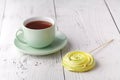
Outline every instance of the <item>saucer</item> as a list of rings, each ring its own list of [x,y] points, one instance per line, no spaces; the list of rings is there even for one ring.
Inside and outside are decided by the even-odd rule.
[[[67,38],[66,37],[62,32],[56,31],[56,35],[55,39],[52,44],[51,44],[48,46],[44,48],[36,49],[38,48],[34,48],[30,46],[29,46],[26,44],[21,42],[16,38],[15,37],[14,44],[19,51],[25,54],[34,55],[45,55],[57,52],[58,51],[65,47],[65,46],[67,43]],[[23,37],[22,33],[18,35],[19,37],[23,38]]]

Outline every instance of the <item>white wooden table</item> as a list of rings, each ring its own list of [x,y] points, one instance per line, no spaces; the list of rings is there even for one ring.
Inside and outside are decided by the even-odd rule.
[[[120,35],[120,0],[0,0],[0,80],[120,80],[120,39],[119,41]],[[67,35],[68,39],[68,43],[66,47],[62,50],[50,55],[46,56],[33,56],[21,54],[20,52],[16,50],[14,45],[13,43],[15,36],[15,32],[20,28],[23,21],[27,18],[31,17],[34,16],[46,16],[51,17],[56,20],[56,27],[61,31]],[[75,50],[82,50],[88,52],[98,46],[111,39],[115,37],[115,41],[108,46],[101,50],[91,53],[94,56],[97,63],[96,68],[91,71],[83,73],[76,73],[70,72],[64,69],[61,65],[61,60],[62,58],[67,52]]]

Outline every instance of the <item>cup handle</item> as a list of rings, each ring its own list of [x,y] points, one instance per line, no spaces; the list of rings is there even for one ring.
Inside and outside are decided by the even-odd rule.
[[[25,44],[27,43],[20,38],[19,37],[18,35],[23,33],[23,31],[24,30],[20,29],[16,32],[16,38],[21,42]]]

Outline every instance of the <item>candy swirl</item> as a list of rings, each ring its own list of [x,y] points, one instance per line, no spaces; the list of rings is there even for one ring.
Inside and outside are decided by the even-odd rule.
[[[93,57],[91,57],[93,56],[89,54],[84,52],[78,51],[74,51],[72,52],[67,53],[63,58],[62,63],[62,64],[64,67],[65,68],[71,71],[76,72],[83,72],[91,70],[95,65],[95,62]]]

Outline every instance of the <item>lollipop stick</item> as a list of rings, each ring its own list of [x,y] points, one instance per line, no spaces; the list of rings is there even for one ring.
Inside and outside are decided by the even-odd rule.
[[[91,53],[100,48],[103,48],[110,44],[110,43],[114,41],[114,39],[111,40],[101,45],[90,51],[88,52]]]

